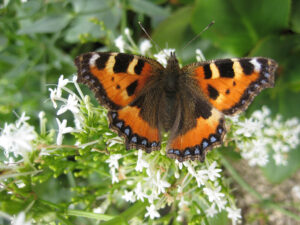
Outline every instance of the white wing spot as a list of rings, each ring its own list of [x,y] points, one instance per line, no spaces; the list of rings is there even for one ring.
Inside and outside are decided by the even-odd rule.
[[[89,63],[91,66],[95,66],[96,59],[97,60],[100,56],[97,54],[93,54],[89,61]]]
[[[259,72],[261,69],[261,64],[256,60],[258,59],[254,58],[250,61],[254,66],[254,70],[257,72]]]

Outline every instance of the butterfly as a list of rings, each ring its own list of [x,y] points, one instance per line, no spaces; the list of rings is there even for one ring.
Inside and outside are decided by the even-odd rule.
[[[199,160],[203,162],[208,151],[214,147],[222,144],[226,130],[225,126],[224,115],[234,115],[244,111],[262,89],[274,86],[274,74],[278,64],[271,59],[261,57],[220,59],[216,60],[192,63],[181,68],[173,51],[168,58],[166,68],[155,60],[147,57],[123,53],[105,52],[91,52],[80,55],[74,60],[78,70],[78,82],[85,84],[93,91],[98,102],[108,109],[108,116],[111,129],[125,139],[126,149],[143,149],[148,153],[161,148],[161,138],[163,132],[169,132],[169,138],[167,146],[167,155],[181,162],[187,160]]]

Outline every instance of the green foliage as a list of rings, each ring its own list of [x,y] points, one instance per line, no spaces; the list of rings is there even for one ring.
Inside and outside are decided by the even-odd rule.
[[[16,119],[12,112],[19,114],[24,111],[35,119],[39,111],[45,111],[50,122],[49,127],[55,127],[56,112],[52,109],[48,88],[57,81],[60,74],[70,75],[75,73],[74,58],[81,53],[91,51],[105,51],[116,50],[113,44],[114,39],[128,26],[134,33],[136,41],[145,36],[138,26],[138,21],[142,22],[153,38],[162,47],[176,48],[184,64],[195,59],[195,48],[200,48],[208,59],[227,57],[262,56],[275,59],[279,65],[276,77],[276,87],[262,92],[255,100],[248,111],[251,112],[263,105],[268,105],[273,112],[281,114],[285,117],[299,116],[300,108],[299,100],[300,96],[300,2],[296,0],[256,0],[252,1],[228,0],[180,0],[176,1],[156,0],[87,0],[48,1],[38,0],[30,0],[26,2],[8,0],[0,5],[0,127],[4,127],[4,122],[10,122]],[[116,191],[111,186],[109,167],[104,161],[108,159],[108,152],[113,153],[128,154],[122,146],[106,147],[107,140],[117,136],[109,131],[104,109],[95,109],[91,112],[84,109],[86,126],[80,134],[75,133],[68,141],[75,139],[82,143],[88,143],[97,140],[96,144],[80,149],[76,146],[68,145],[58,148],[54,146],[50,147],[55,139],[53,130],[39,137],[38,143],[42,143],[37,149],[39,153],[47,146],[46,154],[41,158],[31,155],[28,162],[21,165],[17,170],[11,169],[1,171],[1,179],[5,179],[5,189],[0,191],[0,210],[14,215],[28,208],[28,217],[34,217],[38,223],[48,217],[49,225],[52,221],[68,224],[95,224],[95,218],[110,224],[121,223],[145,211],[146,204],[138,202],[131,206],[110,200],[114,203],[108,210],[109,214],[95,214],[90,211],[104,201],[96,197]],[[299,148],[289,153],[288,166],[277,167],[273,161],[263,168],[263,173],[270,182],[279,184],[300,169]],[[191,218],[190,224],[229,224],[225,211],[212,218],[200,217]],[[182,49],[195,35],[203,30],[212,21],[216,21],[214,25],[188,46]],[[174,219],[178,215],[170,214],[158,219],[162,224],[168,221],[178,224]],[[230,149],[224,155],[239,160],[239,156]],[[25,183],[25,187],[20,187],[15,182]],[[79,209],[71,209],[75,204]],[[198,208],[206,208],[204,204]],[[34,122],[38,127],[37,118]]]

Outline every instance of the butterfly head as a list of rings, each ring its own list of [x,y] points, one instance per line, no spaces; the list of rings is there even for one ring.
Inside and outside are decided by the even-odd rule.
[[[168,71],[172,71],[176,70],[176,71],[180,69],[179,66],[178,59],[177,61],[176,55],[174,50],[173,52],[171,52],[169,57],[167,61],[167,65],[166,68]]]

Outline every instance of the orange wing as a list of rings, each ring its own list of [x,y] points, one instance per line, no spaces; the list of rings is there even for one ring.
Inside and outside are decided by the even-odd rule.
[[[164,69],[161,64],[160,64],[154,60],[144,57],[122,53],[109,53],[91,52],[79,56],[75,59],[75,63],[78,68],[78,82],[86,84],[93,90],[98,101],[107,108],[113,110],[119,109],[129,104],[137,97],[139,92],[145,87],[145,83],[149,81],[156,74],[160,74],[156,71]]]
[[[118,133],[118,135],[124,137],[127,149],[140,148],[149,152],[160,149],[160,135],[158,125],[157,114],[158,110],[157,106],[153,106],[147,114],[143,109],[148,108],[146,102],[158,101],[161,95],[156,86],[155,81],[159,80],[160,71],[164,69],[161,64],[151,59],[145,57],[121,53],[104,53],[90,52],[82,55],[76,58],[75,63],[78,68],[78,81],[87,85],[94,92],[98,102],[109,109],[108,115],[111,128]]]
[[[223,114],[214,108],[210,108],[210,112],[208,116],[205,117],[201,116],[197,117],[195,126],[182,134],[178,134],[173,138],[171,140],[167,148],[167,154],[170,158],[174,158],[181,162],[187,160],[199,160],[203,162],[205,158],[207,152],[214,147],[221,144],[226,131],[224,122],[224,118]]]
[[[140,112],[141,114],[141,109],[136,106],[125,106],[125,107],[115,112],[111,111],[108,114],[110,122],[110,128],[115,131],[121,136],[125,138],[126,149],[144,149],[148,153],[154,150],[160,150],[160,133],[157,127],[151,125],[141,117]]]
[[[255,58],[225,59],[206,62],[201,62],[185,66],[182,70],[186,73],[191,74],[197,81],[199,85],[211,104],[217,109],[228,115],[231,115],[239,113],[245,110],[259,92],[263,89],[269,87],[273,87],[274,83],[274,73],[277,67],[277,63],[270,59],[259,57]]]

